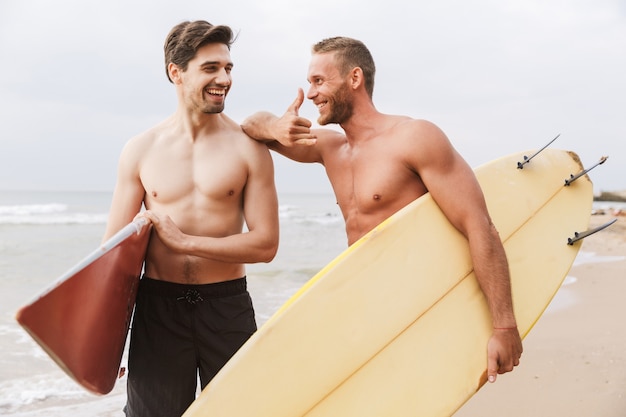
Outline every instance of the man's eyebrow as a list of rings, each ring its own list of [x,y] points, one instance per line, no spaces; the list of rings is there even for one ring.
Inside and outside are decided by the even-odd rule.
[[[221,65],[222,63],[222,61],[206,61],[199,65],[202,67],[209,66]],[[228,62],[224,65],[232,68],[234,66],[233,62]]]

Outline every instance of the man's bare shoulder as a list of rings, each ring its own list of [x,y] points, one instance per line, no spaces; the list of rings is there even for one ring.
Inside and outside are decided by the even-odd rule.
[[[448,147],[450,143],[445,133],[433,122],[423,119],[415,119],[406,117],[398,120],[397,123],[393,125],[391,135],[396,138],[403,139],[404,146],[419,147],[422,152],[426,152],[430,148]]]
[[[254,139],[243,129],[242,125],[235,122],[231,120],[232,124],[229,125],[229,128],[237,139],[239,141],[244,145],[251,148],[267,149],[267,146],[262,142]]]
[[[445,163],[449,162],[454,151],[451,143],[443,131],[433,122],[423,119],[417,119],[401,116],[393,119],[389,119],[389,129],[385,131],[384,136],[385,149],[390,152],[394,151],[398,155],[411,167],[418,172],[425,166],[440,162]]]
[[[437,136],[443,135],[443,131],[434,123],[430,121],[424,119],[420,119],[412,118],[404,116],[398,116],[394,125],[400,130],[409,133],[432,136],[432,135]]]
[[[173,126],[172,125],[171,119],[166,119],[158,124],[130,138],[127,142],[126,147],[139,148],[146,148],[151,146],[158,138],[162,138],[168,135],[168,131],[171,134]]]
[[[253,158],[253,160],[258,160],[258,158],[271,161],[269,150],[265,143],[255,140],[244,131],[241,125],[233,121],[228,127],[229,133],[235,141],[233,141],[241,151],[243,155],[247,155]]]
[[[153,127],[130,138],[123,147],[120,157],[120,164],[129,167],[134,167],[134,169],[139,169],[145,159],[159,142],[161,138],[173,135],[171,123],[170,119],[167,119]]]

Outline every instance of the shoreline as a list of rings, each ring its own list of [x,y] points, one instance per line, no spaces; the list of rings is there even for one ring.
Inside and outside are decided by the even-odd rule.
[[[602,191],[594,196],[594,201],[601,202],[626,202],[626,190],[615,190],[613,191]]]
[[[574,301],[565,307],[547,310],[524,340],[524,352],[519,366],[511,373],[500,375],[494,384],[485,384],[453,417],[549,417],[558,416],[581,417],[599,416],[606,417],[622,417],[626,415],[626,336],[623,320],[626,315],[626,304],[622,296],[626,293],[626,216],[606,213],[591,216],[590,229],[619,218],[614,224],[583,241],[581,251],[600,257],[600,262],[576,262],[570,271],[571,282],[560,289],[554,301],[565,298]]]

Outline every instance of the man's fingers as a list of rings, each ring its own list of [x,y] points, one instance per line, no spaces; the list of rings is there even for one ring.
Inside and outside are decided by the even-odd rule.
[[[296,145],[302,145],[309,146],[316,144],[316,136],[312,134],[310,129],[313,124],[308,119],[299,116],[299,110],[304,100],[304,91],[299,87],[296,99],[288,108],[284,115],[278,119],[274,126],[274,138],[286,147],[290,147]]]
[[[497,377],[498,371],[498,367],[497,360],[490,358],[488,362],[488,372],[487,370],[488,381],[491,383],[495,382]]]
[[[488,357],[488,363],[487,374],[489,382],[495,382],[498,374],[502,374],[513,371],[514,367],[519,365],[519,359],[517,359],[511,363],[501,363],[501,360],[497,357]]]
[[[299,114],[299,109],[303,103],[304,99],[304,94],[302,89],[298,87],[298,91],[297,96],[293,103],[288,107],[287,112],[290,113],[297,115]]]
[[[158,225],[160,221],[160,218],[153,212],[149,210],[145,210],[145,211],[137,215],[140,216],[146,219],[150,222],[155,225]]]
[[[497,352],[488,352],[488,358],[487,371],[488,381],[492,383],[496,381],[496,379],[501,367],[500,364],[500,360],[499,356]]]

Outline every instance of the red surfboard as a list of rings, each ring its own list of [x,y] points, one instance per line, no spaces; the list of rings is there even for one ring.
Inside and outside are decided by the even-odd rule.
[[[65,372],[86,389],[97,394],[108,394],[115,385],[124,349],[150,234],[145,219],[139,219],[126,226],[80,262],[64,274],[32,302],[18,310],[16,320]]]

